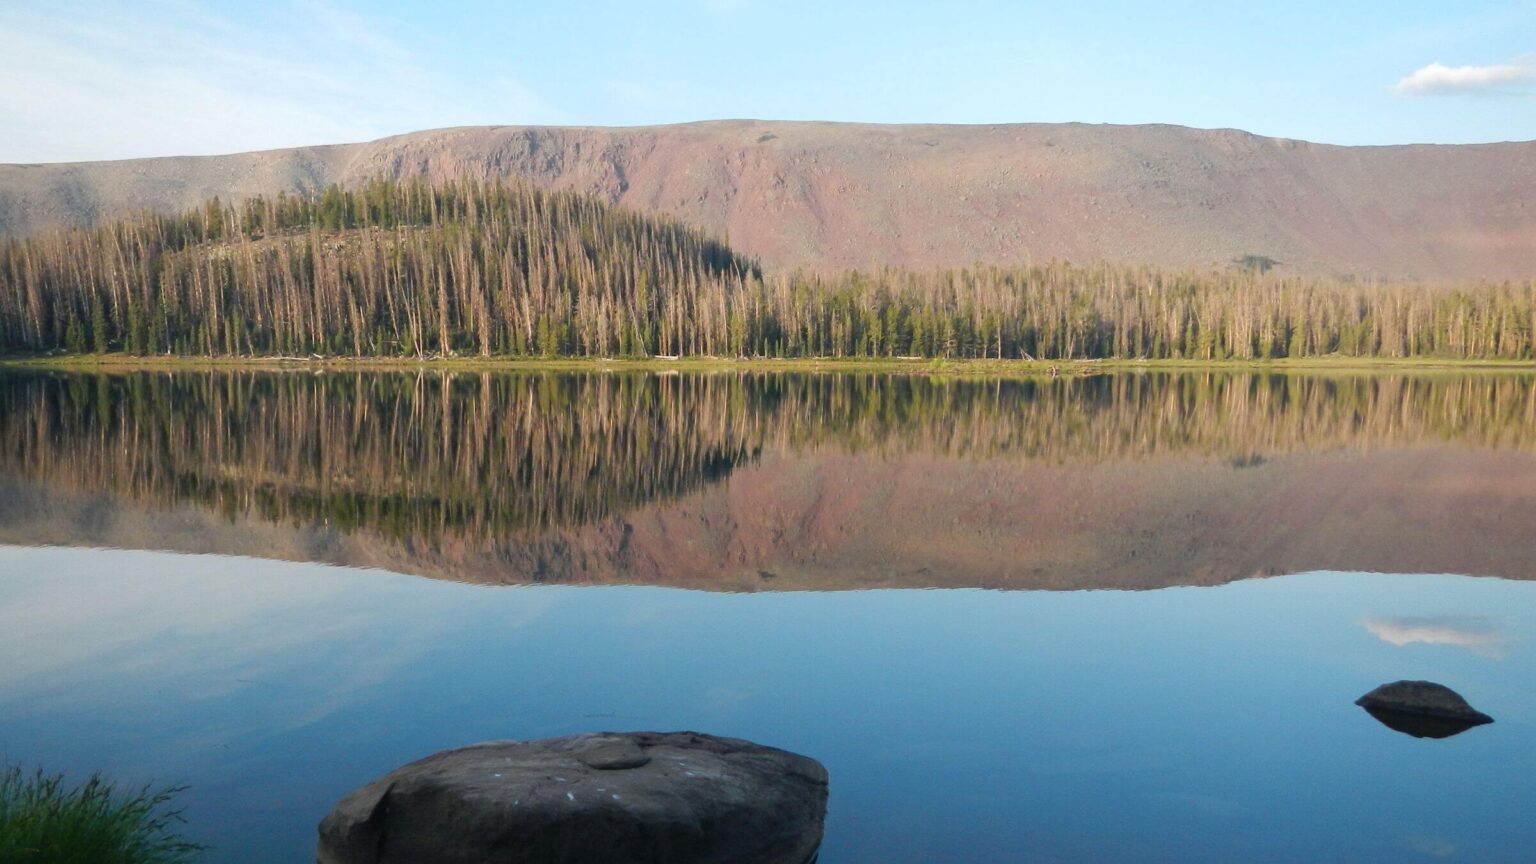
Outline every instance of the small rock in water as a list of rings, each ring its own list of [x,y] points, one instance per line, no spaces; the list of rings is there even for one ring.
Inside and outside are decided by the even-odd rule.
[[[403,767],[346,796],[320,825],[318,864],[480,864],[487,861],[534,864],[807,864],[814,859],[822,837],[828,790],[826,769],[813,759],[740,740],[693,733],[596,733],[530,742],[491,742],[439,753]]]
[[[1446,738],[1476,726],[1493,722],[1491,717],[1472,708],[1466,700],[1454,691],[1442,685],[1425,681],[1400,681],[1380,686],[1355,701],[1376,719],[1394,730],[1422,738]]]

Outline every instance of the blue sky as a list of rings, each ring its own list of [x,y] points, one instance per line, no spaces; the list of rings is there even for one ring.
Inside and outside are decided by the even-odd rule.
[[[1158,2],[804,2],[793,0],[659,0],[655,2],[373,3],[331,0],[93,2],[0,0],[0,161],[51,161],[234,151],[369,139],[419,129],[468,124],[648,124],[728,117],[946,123],[1070,121],[1234,127],[1264,134],[1343,144],[1536,140],[1536,0],[1509,2]]]

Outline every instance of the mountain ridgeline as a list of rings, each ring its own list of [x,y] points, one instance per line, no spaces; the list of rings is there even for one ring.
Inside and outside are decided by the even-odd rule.
[[[1437,280],[1531,279],[1536,267],[1536,141],[1469,145],[1334,146],[1223,129],[1066,123],[916,125],[726,120],[644,127],[466,127],[422,131],[366,142],[235,154],[34,165],[0,165],[0,235],[30,235],[52,228],[98,224],[145,208],[175,214],[216,196],[230,202],[261,194],[318,194],[334,183],[350,189],[374,179],[521,178],[543,188],[569,190],[701,228],[776,272],[802,269],[825,274],[887,266],[923,270],[986,264],[1112,261],[1172,269],[1211,268],[1250,253],[1280,260],[1287,273]]]
[[[0,242],[0,352],[170,354],[200,356],[665,356],[1256,359],[1326,355],[1530,359],[1536,322],[1536,283],[1383,283],[1285,275],[1260,266],[1182,272],[1113,265],[976,266],[945,270],[768,274],[715,238],[664,217],[647,216],[572,192],[549,192],[521,182],[459,180],[434,184],[420,179],[328,188],[322,195],[258,197],[234,205],[216,200],[174,217],[146,213],[98,226]]]

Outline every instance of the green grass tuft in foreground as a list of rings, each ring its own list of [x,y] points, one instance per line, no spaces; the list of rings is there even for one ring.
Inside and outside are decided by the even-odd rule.
[[[77,786],[67,787],[63,775],[49,775],[40,770],[28,775],[19,766],[0,770],[0,861],[4,864],[180,864],[194,860],[204,847],[181,838],[175,829],[184,820],[171,803],[182,787],[123,789],[95,774]]]

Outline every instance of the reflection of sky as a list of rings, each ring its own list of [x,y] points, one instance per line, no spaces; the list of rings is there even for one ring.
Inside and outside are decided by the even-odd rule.
[[[0,754],[76,771],[102,768],[129,780],[189,781],[192,826],[220,848],[212,862],[307,860],[317,819],[346,791],[393,767],[441,748],[492,738],[545,736],[598,728],[698,728],[786,747],[823,759],[834,777],[825,862],[1056,860],[1518,860],[1536,841],[1523,809],[1536,796],[1535,661],[1521,642],[1507,642],[1502,664],[1470,651],[1402,651],[1359,623],[1496,620],[1511,633],[1536,625],[1536,584],[1445,577],[1321,574],[1149,592],[1000,593],[969,590],[727,595],[644,588],[486,588],[300,564],[152,553],[0,548]],[[1351,703],[1376,684],[1422,677],[1452,685],[1499,722],[1444,741],[1420,741],[1387,731]]]
[[[1446,645],[1460,647],[1482,656],[1498,659],[1507,655],[1506,645],[1511,639],[1498,631],[1496,626],[1486,618],[1447,616],[1426,616],[1422,617],[1368,618],[1362,622],[1367,631],[1388,643],[1400,647],[1413,644]]]

